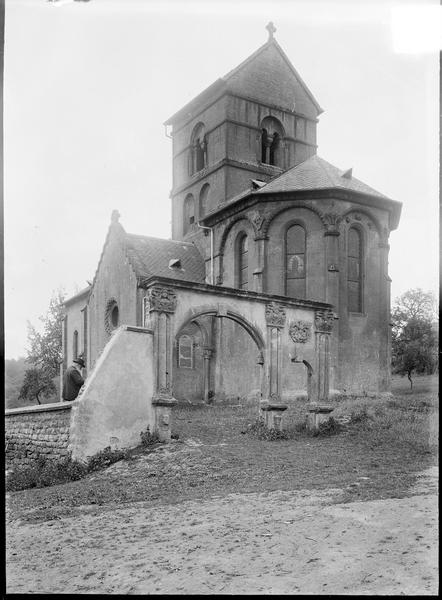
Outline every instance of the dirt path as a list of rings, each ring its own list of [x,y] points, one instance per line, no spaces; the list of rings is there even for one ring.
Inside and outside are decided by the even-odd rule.
[[[318,594],[429,595],[437,593],[437,500],[434,485],[437,470],[427,471],[411,497],[339,504],[340,489],[313,495],[310,491],[233,494],[226,497],[155,507],[140,502],[90,515],[86,507],[82,516],[34,524],[9,523],[7,533],[7,593],[71,593],[142,594],[153,593]]]

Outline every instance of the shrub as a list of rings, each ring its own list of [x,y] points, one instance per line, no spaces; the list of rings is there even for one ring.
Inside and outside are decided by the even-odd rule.
[[[87,469],[89,472],[94,471],[105,468],[118,461],[127,458],[129,453],[128,449],[118,449],[112,450],[110,446],[108,446],[94,455],[95,456],[90,457],[87,464]]]
[[[77,480],[86,475],[88,471],[87,466],[76,461],[72,461],[69,457],[61,460],[47,459],[40,455],[32,464],[18,467],[15,467],[13,471],[6,477],[6,491],[16,491],[36,487],[45,487],[71,481]]]
[[[313,431],[312,434],[315,436],[330,436],[339,434],[342,430],[342,426],[337,420],[331,417],[329,419],[319,424],[319,427],[317,431]]]
[[[140,435],[141,441],[141,445],[144,447],[150,447],[158,443],[160,443],[160,441],[159,437],[157,433],[151,433],[148,425],[146,429],[146,430],[141,432]]]

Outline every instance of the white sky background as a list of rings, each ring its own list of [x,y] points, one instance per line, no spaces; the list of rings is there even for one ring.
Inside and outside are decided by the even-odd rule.
[[[6,0],[4,95],[5,254],[5,338],[7,359],[25,354],[27,338],[26,319],[38,326],[38,316],[46,312],[53,290],[63,286],[69,295],[86,286],[86,280],[93,278],[114,207],[118,209],[126,232],[170,238],[171,140],[165,137],[163,122],[206,87],[240,63],[267,40],[266,23],[272,19],[277,28],[276,38],[324,110],[318,125],[318,155],[342,169],[353,167],[354,176],[404,205],[399,229],[391,234],[390,268],[392,299],[412,287],[437,290],[438,261],[438,49],[440,42],[440,12],[437,2],[422,0],[418,3],[377,1],[321,2],[206,1],[92,0],[88,3],[38,0]]]

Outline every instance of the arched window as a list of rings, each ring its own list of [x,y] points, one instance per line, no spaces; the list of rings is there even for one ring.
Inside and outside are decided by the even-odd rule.
[[[363,250],[363,241],[361,231],[355,227],[351,227],[348,232],[347,245],[347,292],[348,296],[347,300],[349,312],[362,312],[362,272]]]
[[[178,367],[183,368],[188,368],[192,369],[194,366],[194,349],[193,338],[188,335],[181,335],[178,341]]]
[[[280,122],[273,117],[267,117],[263,119],[261,126],[262,127],[261,140],[261,162],[266,164],[283,167],[283,151],[282,144],[284,136],[283,128]]]
[[[208,213],[208,198],[210,186],[207,182],[206,184],[204,184],[201,190],[199,198],[199,218],[201,218]]]
[[[119,310],[118,305],[115,305],[112,310],[110,314],[110,321],[113,328],[114,328],[118,327],[119,321]]]
[[[261,162],[266,163],[267,161],[267,140],[268,134],[267,130],[264,128],[262,129],[261,138]]]
[[[195,222],[195,207],[194,198],[192,194],[188,194],[184,200],[183,213],[183,235],[187,234],[193,227]]]
[[[191,175],[203,169],[207,163],[207,146],[205,130],[203,123],[198,123],[193,130],[191,138],[190,172]]]
[[[237,239],[236,248],[236,279],[238,288],[248,290],[248,236],[244,233],[240,233]]]
[[[77,359],[78,357],[78,332],[76,329],[73,334],[73,359]]]
[[[108,300],[105,311],[105,328],[108,334],[111,334],[113,330],[119,326],[119,309],[118,304],[114,297]]]
[[[290,297],[302,299],[306,297],[306,233],[304,227],[298,224],[294,224],[287,229],[285,237],[285,294]]]

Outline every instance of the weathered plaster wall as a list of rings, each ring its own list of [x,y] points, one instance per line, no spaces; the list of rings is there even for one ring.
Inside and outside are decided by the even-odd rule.
[[[31,407],[11,409],[6,411],[5,420],[6,464],[29,464],[40,456],[49,459],[60,459],[68,456],[69,432],[69,425],[72,407],[70,403],[62,403]]]
[[[119,223],[111,226],[111,231],[103,252],[89,300],[88,306],[89,320],[90,352],[88,359],[88,368],[93,367],[100,353],[110,338],[110,331],[106,324],[106,314],[108,303],[111,299],[115,299],[118,305],[120,324],[137,325],[139,320],[139,313],[137,316],[137,279],[123,248],[123,242],[118,234]]]
[[[115,331],[97,362],[80,395],[72,406],[72,417],[70,427],[70,447],[73,459],[84,460],[107,446],[116,447],[132,447],[140,443],[140,432],[145,430],[147,426],[153,431],[154,417],[151,403],[154,386],[152,334],[148,330],[123,326]]]
[[[258,397],[260,390],[260,380],[263,367],[257,363],[259,350],[253,339],[241,325],[227,318],[214,318],[216,326],[214,340],[214,354],[212,358],[213,368],[213,388],[215,401],[236,398],[244,398],[250,396]]]

